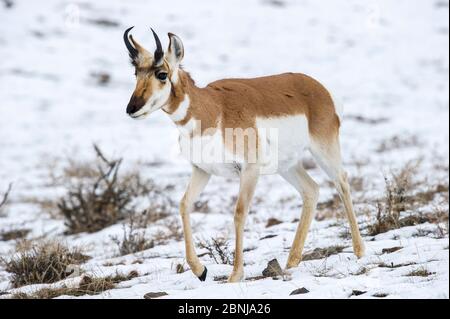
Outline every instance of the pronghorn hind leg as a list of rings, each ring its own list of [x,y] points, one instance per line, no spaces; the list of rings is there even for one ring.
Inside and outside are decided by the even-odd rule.
[[[365,251],[364,243],[361,237],[351,197],[350,186],[348,182],[347,174],[343,168],[342,164],[339,139],[337,138],[331,143],[325,143],[315,142],[311,144],[311,152],[321,168],[322,168],[333,182],[344,205],[344,207],[350,226],[353,247],[355,255],[360,258],[364,255]]]
[[[300,161],[298,164],[287,171],[279,174],[301,194],[303,201],[303,206],[301,216],[292,246],[291,247],[286,267],[287,269],[295,267],[300,263],[305,242],[308,232],[317,204],[319,193],[319,188],[318,186],[307,173]]]
[[[235,243],[235,250],[233,271],[228,280],[228,282],[236,282],[240,281],[244,278],[243,251],[243,241],[245,222],[247,216],[251,201],[253,197],[256,185],[259,178],[259,168],[254,164],[250,164],[241,172],[240,181],[240,187],[238,199],[236,204],[234,216],[235,234],[236,238]]]
[[[188,187],[180,204],[180,212],[183,226],[186,252],[186,259],[193,273],[203,282],[206,278],[207,270],[205,266],[202,265],[196,253],[193,241],[190,220],[190,213],[192,212],[194,204],[200,194],[206,186],[210,178],[210,175],[197,167],[193,166],[192,176]]]

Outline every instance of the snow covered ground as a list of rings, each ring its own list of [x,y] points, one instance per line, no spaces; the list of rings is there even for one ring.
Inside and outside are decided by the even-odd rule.
[[[137,271],[139,276],[91,298],[141,298],[148,292],[167,292],[166,298],[375,298],[449,298],[449,233],[436,237],[436,228],[444,226],[428,223],[400,228],[374,236],[368,236],[366,227],[375,219],[376,210],[370,202],[384,195],[384,175],[405,165],[408,161],[421,159],[423,164],[413,179],[426,181],[417,187],[418,191],[439,184],[448,184],[449,146],[449,0],[372,0],[363,2],[356,0],[258,0],[182,1],[68,1],[57,0],[35,1],[13,0],[0,2],[0,99],[0,195],[13,183],[10,203],[0,221],[0,232],[22,228],[31,229],[26,238],[33,241],[52,238],[76,246],[82,246],[92,259],[82,266],[84,273],[99,276]],[[209,270],[207,281],[202,283],[188,271],[178,274],[174,266],[184,263],[184,243],[176,240],[132,255],[117,257],[117,248],[110,236],[122,234],[122,226],[117,224],[95,233],[65,236],[64,220],[42,211],[30,198],[55,199],[65,191],[52,185],[49,171],[59,172],[67,163],[67,159],[82,160],[92,158],[92,143],[98,143],[106,154],[123,157],[125,168],[139,168],[142,174],[163,186],[171,185],[166,195],[178,202],[189,179],[190,167],[177,153],[177,130],[162,111],[143,121],[131,121],[124,112],[134,86],[134,77],[122,39],[123,30],[135,24],[134,36],[152,50],[153,42],[149,27],[155,28],[166,46],[165,32],[173,32],[183,38],[185,49],[184,65],[200,86],[223,77],[252,77],[289,71],[309,74],[325,83],[345,103],[345,119],[342,129],[342,147],[346,167],[351,177],[362,177],[362,188],[354,190],[356,206],[367,247],[367,255],[358,261],[351,251],[351,239],[341,235],[347,226],[340,207],[327,214],[323,204],[313,224],[305,247],[307,253],[318,247],[344,246],[343,252],[328,257],[303,262],[282,280],[258,277],[271,259],[277,258],[284,266],[300,213],[301,202],[294,190],[277,176],[267,176],[260,180],[245,232],[245,277],[256,279],[234,284],[226,284],[213,278],[229,275],[233,266],[216,264],[207,254],[201,258]],[[225,235],[233,242],[232,207],[238,181],[215,177],[200,198],[209,201],[207,209],[192,214],[196,239]],[[326,203],[335,193],[320,170],[312,167],[311,174],[321,186],[320,203]],[[34,285],[11,290],[10,275],[0,265],[0,292],[34,291],[47,285]],[[448,214],[448,194],[438,194],[431,202],[410,214],[435,211],[436,207]],[[0,241],[0,256],[10,258],[15,251],[16,241]],[[292,291],[303,286],[309,290],[307,294],[288,296]],[[283,223],[266,228],[268,218],[276,218]],[[412,272],[425,269],[429,276],[409,276]],[[70,278],[64,284],[74,284],[81,278]],[[402,247],[391,254],[382,249]],[[149,225],[148,234],[160,226]],[[366,292],[355,297],[354,290]]]

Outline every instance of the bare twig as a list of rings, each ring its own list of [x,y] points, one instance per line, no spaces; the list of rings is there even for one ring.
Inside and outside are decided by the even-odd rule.
[[[223,237],[219,237],[215,238],[212,238],[208,241],[204,240],[199,242],[198,245],[201,248],[206,250],[208,255],[214,260],[216,264],[233,264],[233,259],[232,254],[229,249],[229,243],[227,239]]]
[[[5,204],[6,206],[6,204],[8,200],[8,198],[12,189],[12,184],[11,182],[8,186],[7,190],[3,196],[2,200],[0,202],[0,210]]]

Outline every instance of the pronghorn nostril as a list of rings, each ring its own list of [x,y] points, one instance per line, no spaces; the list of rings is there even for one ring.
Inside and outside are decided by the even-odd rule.
[[[130,105],[128,105],[126,110],[127,114],[132,114],[136,112],[136,109],[134,105],[128,104]]]
[[[127,114],[131,114],[136,112],[136,107],[135,109],[134,105],[128,104],[127,108],[126,109]]]
[[[126,109],[127,114],[131,114],[135,113],[141,109],[145,104],[144,98],[132,96],[128,105]]]

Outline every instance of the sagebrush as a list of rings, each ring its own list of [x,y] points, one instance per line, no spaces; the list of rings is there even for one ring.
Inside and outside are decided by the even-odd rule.
[[[80,249],[74,248],[69,248],[60,243],[54,242],[45,242],[33,246],[31,249],[19,251],[9,259],[1,259],[6,271],[10,273],[12,277],[11,282],[14,287],[19,287],[25,285],[45,283],[53,283],[66,278],[70,275],[73,270],[70,266],[76,265],[87,261],[90,257],[83,254]]]
[[[111,160],[106,158],[98,146],[94,145],[97,160],[90,165],[83,164],[79,165],[72,164],[70,168],[65,170],[64,186],[67,190],[66,195],[59,199],[57,206],[59,213],[64,216],[66,225],[70,234],[85,232],[92,233],[114,224],[132,214],[138,213],[138,199],[145,197],[150,200],[150,205],[145,211],[148,219],[153,220],[167,216],[174,206],[172,202],[152,180],[144,180],[137,172],[119,174],[122,162],[122,158]]]

